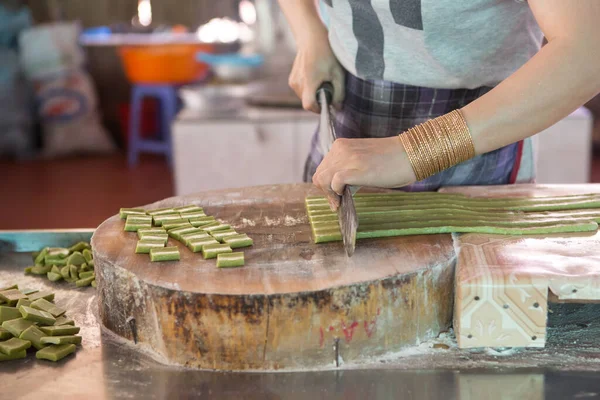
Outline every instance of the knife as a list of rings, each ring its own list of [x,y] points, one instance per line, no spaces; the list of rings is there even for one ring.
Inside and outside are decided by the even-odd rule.
[[[358,220],[354,203],[353,196],[358,189],[354,186],[346,185],[341,197],[340,206],[338,209],[338,218],[344,246],[347,256],[351,257],[354,253],[356,241],[356,234],[358,226]],[[333,97],[333,85],[329,82],[324,82],[317,91],[317,98],[321,108],[320,114],[319,137],[319,142],[322,154],[325,155],[329,152],[334,141],[337,139],[330,112],[330,108]]]

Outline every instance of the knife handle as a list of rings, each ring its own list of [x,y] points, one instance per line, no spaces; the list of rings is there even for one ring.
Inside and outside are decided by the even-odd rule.
[[[331,105],[333,97],[333,86],[331,82],[323,82],[320,86],[317,91],[317,100],[321,106],[319,92],[324,91],[326,99],[327,105]]]

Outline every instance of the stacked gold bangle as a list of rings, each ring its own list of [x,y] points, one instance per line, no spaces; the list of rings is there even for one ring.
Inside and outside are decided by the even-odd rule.
[[[399,135],[401,141],[405,149],[416,176],[419,181],[467,160],[475,156],[475,149],[469,129],[464,118],[458,109],[449,113],[416,126]]]

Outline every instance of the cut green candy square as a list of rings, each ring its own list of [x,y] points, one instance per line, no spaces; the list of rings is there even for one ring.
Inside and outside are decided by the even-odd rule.
[[[244,254],[241,252],[235,252],[231,253],[221,253],[217,255],[217,267],[222,268],[226,268],[239,267],[243,266],[245,262],[244,258]]]
[[[50,345],[36,352],[36,359],[42,359],[51,361],[56,362],[75,352],[77,346],[73,344],[64,344],[60,345]]]
[[[119,214],[121,219],[125,219],[130,215],[138,215],[138,216],[142,215],[146,215],[146,211],[144,209],[138,208],[121,208]]]
[[[79,278],[82,279],[83,279],[91,277],[95,277],[95,272],[93,271],[87,271],[83,272],[80,272],[79,274]]]
[[[4,328],[0,326],[0,340],[5,340],[9,339],[14,336],[9,332],[9,331]]]
[[[48,264],[44,266],[33,266],[30,271],[30,273],[37,275],[46,275],[49,271],[50,273],[53,266],[53,264]],[[67,260],[58,260],[61,264],[65,264]]]
[[[151,249],[150,253],[150,257],[152,262],[170,261],[175,261],[180,260],[180,254],[178,248],[174,246],[169,247],[161,248],[155,248]]]
[[[20,299],[15,306],[17,310],[20,306],[30,306],[32,302],[30,300],[26,299]],[[2,323],[1,318],[0,316],[0,323]]]
[[[163,222],[163,227],[168,230],[175,228],[186,226],[191,224],[189,222],[187,219],[179,219],[177,220],[167,221]]]
[[[55,326],[66,325],[70,325],[74,326],[75,324],[74,320],[70,319],[64,315],[60,317],[59,317],[56,319]]]
[[[66,310],[61,308],[50,302],[44,299],[39,299],[31,303],[31,308],[32,308],[50,313],[55,318],[59,317],[65,314]]]
[[[150,240],[142,239],[137,242],[136,246],[135,253],[140,254],[146,254],[150,253],[151,249],[159,248],[163,248],[165,247],[165,243],[161,240],[157,241],[158,240]]]
[[[41,339],[41,343],[47,345],[52,344],[56,345],[67,344],[81,344],[82,340],[82,336],[67,335],[69,336],[46,336]]]
[[[0,362],[3,361],[8,361],[13,360],[26,358],[27,353],[26,350],[22,350],[22,351],[16,353],[10,356],[0,353]]]
[[[28,296],[29,301],[34,301],[40,298],[43,298],[49,301],[53,301],[55,296],[55,294],[51,292],[47,291],[40,291],[42,292],[37,292]]]
[[[46,336],[37,326],[33,325],[23,331],[19,337],[20,339],[29,341],[35,348],[39,350],[47,346],[41,342],[41,339]]]
[[[14,337],[6,341],[0,343],[0,352],[6,355],[10,356],[16,353],[27,349],[31,346],[31,342]]]
[[[193,219],[197,218],[206,217],[206,214],[202,211],[193,211],[189,212],[184,212],[180,213],[181,218],[188,219]]]
[[[201,227],[201,229],[202,229],[207,232],[210,233],[222,230],[227,230],[232,228],[229,224],[225,224],[217,222],[215,222]]]
[[[3,322],[2,327],[11,333],[14,337],[19,337],[24,330],[35,324],[33,321],[29,321],[22,318],[18,318],[20,319],[15,319]]]
[[[93,255],[92,251],[88,249],[84,249],[82,253],[83,257],[84,256],[86,263],[88,263],[93,260]]]
[[[90,244],[82,241],[81,241],[68,248],[69,252],[81,252],[87,249],[87,250],[91,249],[91,248]]]
[[[31,307],[21,306],[19,310],[25,320],[36,322],[42,325],[52,325],[56,322],[56,318],[49,313],[44,311],[35,309]]]
[[[78,276],[79,271],[78,267],[74,265],[70,265],[69,267],[70,273],[70,278],[75,280],[79,279],[79,274]]]
[[[222,243],[223,243],[225,238],[237,235],[238,234],[235,230],[231,229],[227,229],[225,230],[221,230],[213,232],[211,234],[213,238]]]
[[[158,215],[153,217],[154,224],[158,226],[162,226],[165,222],[168,222],[181,219],[180,215],[177,211],[172,214],[168,214]]]
[[[205,245],[202,249],[202,254],[205,260],[206,259],[211,259],[216,258],[218,254],[226,253],[230,253],[233,251],[232,250],[229,245],[225,244],[222,244],[218,243],[220,244]]]
[[[0,324],[6,321],[17,319],[22,317],[22,316],[18,309],[13,307],[5,306],[0,306]]]
[[[0,299],[10,306],[15,306],[19,299],[27,298],[27,296],[25,295],[17,289],[11,289],[0,292]]]
[[[179,213],[198,212],[203,212],[203,208],[200,207],[195,205],[185,205],[187,206],[183,206],[174,208],[175,211]]]
[[[91,285],[92,281],[96,280],[95,279],[95,276],[90,276],[92,277],[83,278],[76,281],[76,286],[79,287],[86,287]]]
[[[176,212],[173,208],[167,207],[169,208],[161,208],[147,211],[147,214],[153,217],[155,216],[171,214],[176,214]]]
[[[237,235],[229,236],[225,238],[224,239],[224,243],[228,244],[232,249],[242,248],[245,247],[252,246],[253,244],[253,240],[245,234],[239,234]]]
[[[197,227],[201,227],[218,221],[212,216],[205,216],[207,217],[194,218],[190,218],[189,221],[192,226]]]
[[[86,260],[82,253],[78,252],[74,252],[74,253],[70,255],[67,259],[67,265],[80,265],[87,262],[86,261]]]
[[[80,329],[79,327],[68,325],[57,325],[53,326],[43,326],[39,329],[44,332],[48,336],[61,336],[74,335],[79,333]]]
[[[209,236],[208,237],[191,240],[186,241],[186,245],[193,253],[201,252],[206,245],[212,245],[219,244],[219,242],[213,238]]]
[[[47,275],[47,277],[50,281],[55,282],[62,280],[63,278],[61,274],[54,273],[52,272],[48,272]]]
[[[65,266],[61,268],[61,276],[65,279],[69,278],[70,276],[70,268],[69,266]]]

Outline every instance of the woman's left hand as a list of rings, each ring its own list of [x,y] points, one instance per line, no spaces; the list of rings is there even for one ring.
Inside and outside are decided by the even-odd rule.
[[[336,139],[331,149],[317,169],[313,177],[313,183],[327,195],[331,208],[335,211],[339,206],[341,193],[346,185],[365,186],[384,188],[398,188],[414,182],[416,178],[404,148],[398,136],[386,138],[364,139]]]

